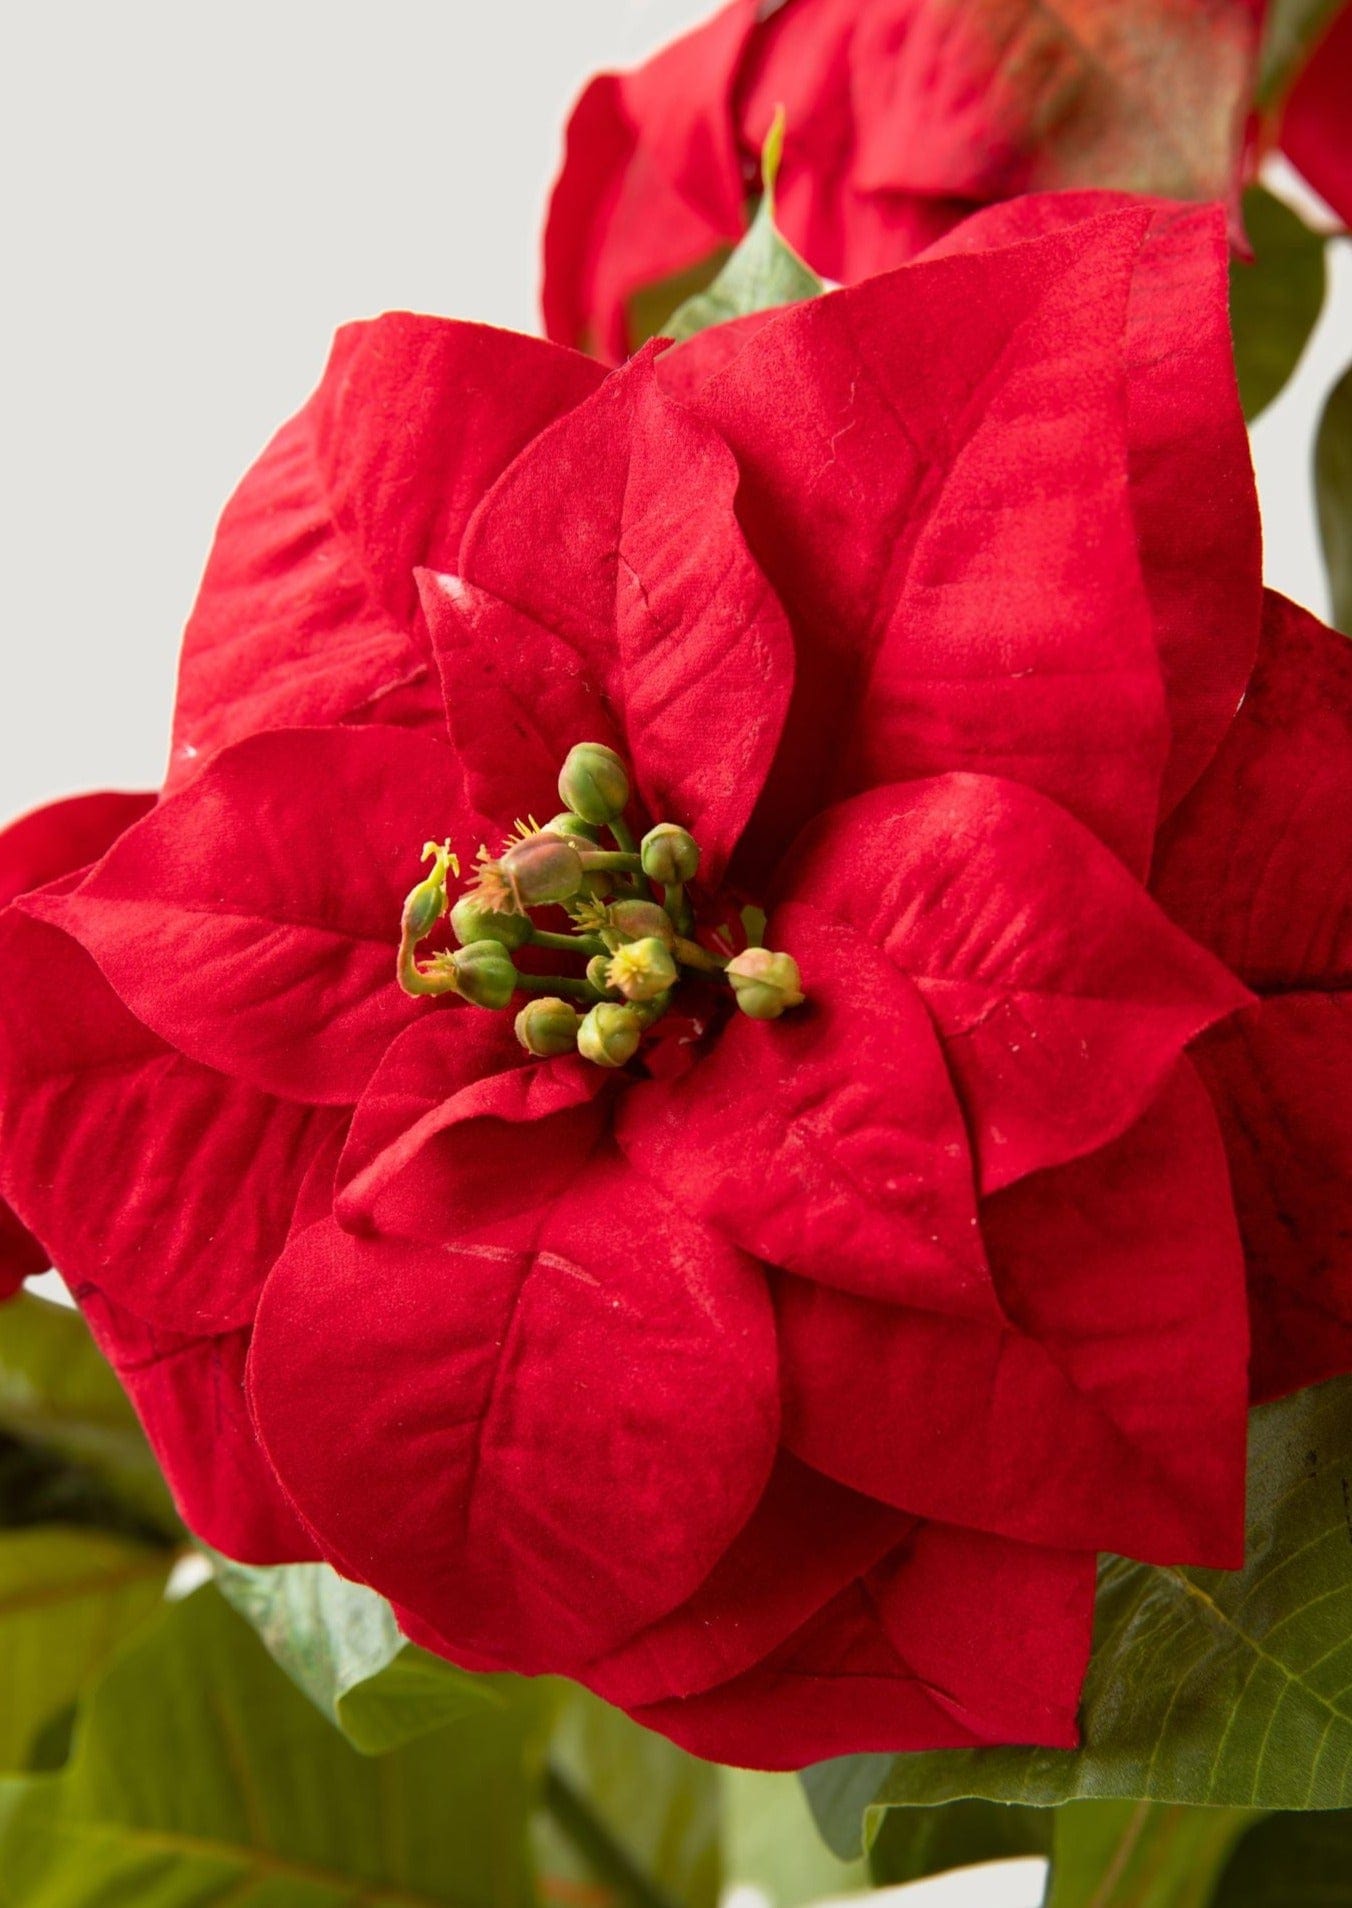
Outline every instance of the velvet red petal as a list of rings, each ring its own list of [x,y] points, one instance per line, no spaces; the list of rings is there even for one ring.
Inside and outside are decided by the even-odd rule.
[[[54,881],[98,859],[121,833],[154,805],[154,793],[103,791],[58,801],[30,812],[0,832],[0,907],[27,891]]]
[[[777,1416],[774,1328],[760,1270],[640,1184],[617,1160],[598,1159],[552,1207],[442,1243],[359,1239],[327,1223],[293,1239],[265,1290],[249,1365],[253,1408],[262,1439],[289,1493],[336,1563],[412,1610],[474,1656],[500,1657],[524,1670],[569,1669],[612,1647],[691,1595],[755,1509],[773,1461]]]
[[[524,452],[490,494],[466,531],[459,568],[469,582],[515,605],[575,649],[622,730],[639,800],[651,818],[677,820],[697,835],[704,878],[716,881],[751,812],[774,757],[793,683],[793,642],[783,612],[746,546],[734,507],[740,482],[736,462],[716,433],[662,391],[646,352]]]
[[[203,1543],[243,1563],[264,1564],[311,1561],[320,1554],[285,1498],[253,1431],[243,1389],[249,1330],[207,1337],[187,1336],[148,1323],[115,1304],[94,1286],[76,1285],[76,1295],[98,1343],[130,1395],[165,1474],[184,1522]]]
[[[773,944],[799,961],[809,1005],[771,1024],[733,1014],[710,1052],[679,1078],[636,1085],[620,1100],[616,1135],[627,1154],[654,1182],[746,1250],[795,1272],[873,1298],[960,1315],[999,1317],[978,1227],[972,1163],[963,1120],[931,1018],[914,983],[857,932],[802,905],[776,911]]]
[[[50,1266],[50,1253],[29,1231],[9,1206],[0,1199],[0,1300],[9,1297],[19,1290],[27,1278],[38,1275]]]
[[[1071,816],[1025,786],[987,777],[955,775],[872,791],[824,813],[786,858],[785,894],[852,924],[914,982],[933,1017],[972,1133],[983,1191],[1092,1151],[1123,1131],[1150,1102],[1188,1041],[1250,998],[1229,973],[1173,925],[1112,855]]]
[[[914,1527],[913,1518],[840,1486],[781,1451],[757,1510],[690,1599],[615,1651],[578,1672],[587,1685],[621,1708],[688,1696],[743,1674],[773,1651],[861,1574],[891,1552]]]
[[[1026,1541],[1109,1549],[1155,1562],[1234,1567],[1241,1559],[1247,1340],[1242,1265],[1223,1150],[1206,1096],[1184,1063],[1157,1103],[1129,1132],[1094,1156],[1026,1180],[984,1203],[983,1226],[1009,1329],[882,1306],[788,1277],[780,1283],[779,1316],[785,1387],[784,1443],[810,1464],[861,1490],[923,1515],[974,1525]]]
[[[797,644],[797,686],[784,746],[756,823],[762,855],[826,800],[879,782],[962,767],[1000,773],[1052,794],[1136,867],[1145,867],[1168,740],[1162,682],[1132,516],[1123,399],[1123,341],[1129,295],[1149,211],[1110,214],[1012,249],[921,262],[852,290],[799,305],[762,328],[694,400],[733,447],[744,476],[738,507],[752,548],[792,616]]]
[[[758,1768],[800,1768],[809,1761],[846,1753],[902,1751],[1016,1742],[1072,1748],[1079,1740],[1075,1712],[1089,1653],[1095,1574],[1093,1556],[1033,1548],[938,1524],[921,1524],[907,1544],[859,1578],[761,1667],[687,1701],[670,1701],[634,1710],[635,1717],[699,1755]]]
[[[373,727],[264,733],[225,752],[123,837],[71,897],[35,897],[25,904],[81,941],[127,1005],[145,1024],[190,1057],[268,1092],[318,1103],[350,1103],[356,1099],[391,1039],[427,1008],[402,994],[394,974],[401,903],[420,874],[419,853],[424,840],[451,835],[466,854],[482,833],[463,805],[453,753],[430,737]]]
[[[425,616],[442,683],[448,725],[471,804],[506,831],[520,815],[533,815],[543,821],[559,810],[558,773],[570,749],[580,740],[599,742],[625,753],[628,746],[599,691],[597,676],[568,641],[524,612],[454,575],[419,572]]]
[[[1352,9],[1343,4],[1296,83],[1285,106],[1281,128],[1281,144],[1288,158],[1345,222],[1352,222],[1352,133],[1349,129],[1348,110],[1352,89]]]
[[[411,639],[417,612],[414,566],[452,563],[464,525],[480,498],[523,444],[592,390],[602,374],[584,359],[507,331],[395,313],[339,332],[321,384],[303,411],[276,436],[227,506],[183,644],[171,781],[183,780],[200,757],[262,729],[332,723],[358,715],[380,721],[385,696],[420,680],[428,710],[436,711],[436,691],[422,643]],[[407,706],[389,710],[396,721],[408,721]]]
[[[633,73],[599,75],[584,91],[570,118],[563,167],[552,192],[544,243],[543,313],[547,335],[619,363],[631,349],[627,307],[634,293],[703,263],[721,244],[735,244],[745,225],[742,170],[731,118],[731,93],[745,43],[755,26],[758,0],[737,0]]]
[[[608,1117],[610,1076],[575,1055],[533,1062],[516,1041],[510,1016],[448,1003],[395,1040],[359,1103],[339,1170],[335,1214],[351,1232],[379,1230],[412,1237],[434,1236],[445,1227],[460,1232],[558,1196],[594,1151]]]
[[[1228,307],[1229,234],[1224,211],[1104,192],[1036,194],[992,207],[956,227],[928,256],[984,251],[1065,229],[1115,208],[1147,208],[1152,214],[1132,279],[1125,334],[1127,436],[1131,502],[1169,706],[1172,735],[1161,806],[1171,810],[1209,761],[1232,721],[1256,654],[1261,604],[1261,537],[1247,434],[1235,379]]]
[[[112,1300],[170,1333],[225,1334],[251,1319],[261,1281],[286,1239],[295,1200],[309,1165],[339,1123],[336,1113],[273,1099],[181,1056],[129,1014],[81,948],[53,928],[11,910],[0,917],[0,964],[7,981],[0,999],[0,1176],[7,1195],[73,1285],[94,1284]]]

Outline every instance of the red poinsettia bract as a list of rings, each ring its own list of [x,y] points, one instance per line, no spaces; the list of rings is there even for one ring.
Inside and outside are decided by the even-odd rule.
[[[640,356],[613,375],[569,351],[477,327],[396,315],[342,333],[315,399],[272,443],[227,510],[185,645],[170,786],[79,882],[37,888],[0,917],[0,1185],[62,1267],[135,1397],[191,1524],[246,1560],[324,1558],[393,1599],[410,1634],[468,1666],[568,1673],[703,1754],[775,1767],[845,1751],[1008,1741],[1070,1744],[1089,1641],[1095,1551],[1225,1567],[1240,1561],[1249,1321],[1237,1210],[1251,1250],[1259,1382],[1276,1389],[1349,1365],[1345,1114],[1336,1095],[1349,867],[1324,782],[1346,758],[1347,682],[1339,640],[1275,598],[1262,621],[1255,499],[1227,347],[1224,214],[1106,200],[1027,201],[943,255],[739,330]],[[558,765],[579,740],[607,743],[631,765],[634,826],[674,819],[698,835],[707,894],[766,906],[769,943],[798,961],[807,1004],[766,1023],[714,1003],[619,1069],[526,1055],[505,1016],[454,1000],[409,1000],[393,979],[399,908],[429,837],[466,852],[555,807]]]

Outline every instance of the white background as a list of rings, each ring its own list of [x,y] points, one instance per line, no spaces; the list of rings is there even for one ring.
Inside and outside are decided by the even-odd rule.
[[[47,0],[41,7],[7,7],[0,30],[0,176],[5,180],[0,336],[0,819],[56,794],[96,785],[148,786],[160,778],[177,642],[220,506],[244,467],[317,380],[332,329],[347,318],[403,307],[535,328],[539,222],[569,100],[593,69],[634,59],[706,11],[706,0],[391,0],[358,6],[343,0],[119,0]],[[1313,532],[1307,463],[1316,410],[1352,343],[1352,256],[1340,246],[1330,307],[1298,378],[1254,434],[1267,531],[1269,579],[1320,612],[1327,608]],[[1022,1908],[1038,1896],[1037,1870],[1024,1863],[1004,1873],[952,1877],[906,1896],[916,1903]]]

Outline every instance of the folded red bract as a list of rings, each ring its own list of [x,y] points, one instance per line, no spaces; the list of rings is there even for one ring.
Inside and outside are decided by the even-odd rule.
[[[1171,1565],[1240,1563],[1250,1310],[1260,1393],[1352,1368],[1347,1002],[1351,673],[1343,641],[1260,587],[1257,511],[1227,340],[1225,213],[1089,194],[1005,205],[890,276],[605,372],[573,352],[502,332],[399,314],[342,332],[316,396],[266,451],[227,510],[185,643],[169,786],[83,875],[39,883],[0,916],[0,1189],[59,1264],[134,1396],[191,1526],[246,1561],[324,1558],[394,1601],[410,1635],[469,1667],[567,1673],[703,1755],[777,1767],[848,1751],[1009,1742],[1072,1745],[1100,1548]],[[529,1058],[504,1014],[404,996],[393,979],[400,905],[429,837],[469,853],[525,813],[552,814],[559,762],[578,740],[607,741],[632,765],[635,825],[673,819],[697,831],[712,886],[768,908],[770,943],[798,960],[809,1004],[774,1023],[716,1014],[672,1065]]]

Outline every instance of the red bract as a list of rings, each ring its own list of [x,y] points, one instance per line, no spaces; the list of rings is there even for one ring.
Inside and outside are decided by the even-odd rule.
[[[780,1767],[847,1750],[1073,1740],[1098,1549],[1221,1567],[1240,1561],[1249,1318],[1230,1170],[1252,1254],[1259,1383],[1269,1391],[1352,1365],[1351,1292],[1337,1079],[1347,866],[1317,766],[1347,722],[1337,639],[1275,601],[1260,662],[1257,514],[1227,344],[1224,213],[1069,197],[1001,209],[934,260],[614,372],[501,332],[398,316],[344,332],[316,399],[264,456],[229,509],[188,639],[172,790],[76,886],[40,889],[0,918],[0,1157],[6,1194],[51,1248],[133,1391],[188,1518],[207,1540],[248,1559],[323,1557],[393,1600],[410,1635],[469,1667],[565,1672],[703,1754]],[[632,769],[634,825],[674,820],[698,834],[716,914],[763,901],[772,945],[798,961],[808,1003],[769,1023],[704,1006],[619,1070],[526,1055],[504,1014],[401,994],[393,977],[400,904],[429,838],[468,852],[525,813],[552,814],[560,762],[583,739],[616,748]]]
[[[1352,7],[1343,4],[1292,89],[1282,113],[1280,136],[1283,150],[1309,182],[1346,222],[1352,222],[1352,118],[1349,114],[1349,102],[1352,98]]]
[[[850,283],[903,263],[980,205],[1046,189],[1109,188],[1236,204],[1243,137],[1253,89],[1264,0],[787,0],[775,6],[737,0],[637,70],[593,79],[574,111],[545,241],[544,315],[549,335],[617,362],[661,324],[745,231],[747,200],[757,192],[757,158],[778,107],[786,112],[788,136],[777,196],[777,218],[787,237],[827,279]],[[1301,127],[1332,111],[1333,92],[1323,108],[1300,106]],[[1328,136],[1309,132],[1306,143],[1329,151]]]

